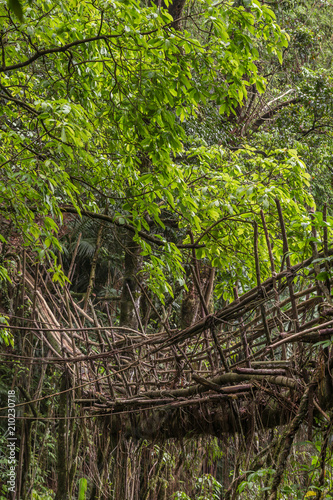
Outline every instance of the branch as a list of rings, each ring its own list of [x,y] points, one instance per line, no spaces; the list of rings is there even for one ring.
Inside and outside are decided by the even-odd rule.
[[[316,126],[314,126],[308,130],[302,133],[297,139],[298,140],[300,140],[305,137],[312,132],[313,132],[318,129],[325,128],[333,128],[331,124],[320,124]]]
[[[274,108],[270,110],[256,120],[252,126],[252,131],[257,131],[258,129],[265,121],[270,119],[283,108],[296,103],[300,101],[300,100],[299,96],[295,98],[291,99],[282,103],[281,103]]]
[[[258,381],[265,381],[272,384],[293,389],[298,389],[299,385],[298,381],[282,375],[277,376],[256,374],[242,374],[230,372],[211,378],[213,379],[204,379],[195,375],[191,377],[200,383],[186,388],[182,388],[171,390],[165,389],[145,392],[143,397],[150,398],[172,397],[177,398],[183,397],[186,398],[212,390],[213,390],[223,393],[225,392],[230,393],[230,384],[240,384],[241,382]],[[226,388],[222,387],[227,384]],[[235,390],[233,386],[231,390]]]
[[[122,224],[112,217],[104,214],[100,214],[92,212],[85,210],[80,210],[81,214],[88,217],[106,221],[112,224],[126,229],[132,232],[137,233],[143,239],[159,246],[166,246],[168,242],[167,241],[163,241],[156,237],[152,235],[142,231],[138,231],[135,227],[131,225],[126,223]],[[71,213],[79,215],[78,210],[73,207],[69,206],[64,206],[60,207],[61,213]],[[178,249],[195,248],[201,248],[206,246],[203,244],[184,244],[182,245],[176,245]]]
[[[290,93],[295,91],[295,89],[289,89],[288,91],[279,96],[275,98],[267,104],[266,108],[264,110],[265,112],[268,107],[269,109],[269,107],[272,103],[277,101],[278,100],[279,100],[285,96],[286,95]]]
[[[83,45],[90,42],[95,41],[103,40],[107,42],[111,39],[123,37],[124,33],[123,31],[122,33],[114,35],[101,35],[99,34],[93,37],[83,39],[74,41],[66,44],[62,46],[48,49],[41,50],[37,50],[34,55],[22,62],[8,66],[0,66],[0,73],[8,72],[13,70],[22,68],[29,65],[36,60],[44,56],[55,53],[62,53],[67,51],[71,48],[77,46]],[[166,29],[172,26],[175,21],[173,21],[158,28],[149,31],[143,32],[139,32],[139,34],[144,36],[149,35],[156,32],[160,29]],[[177,21],[181,21],[178,18]]]
[[[65,52],[71,48],[77,46],[82,45],[94,41],[103,40],[107,41],[111,38],[120,38],[123,34],[118,35],[97,35],[97,36],[71,42],[60,47],[56,47],[39,51],[37,51],[34,55],[22,62],[12,65],[4,67],[2,65],[0,68],[0,72],[6,72],[21,68],[29,65],[36,60],[46,55],[54,53],[60,53]]]
[[[34,109],[28,104],[12,96],[3,85],[0,84],[0,88],[7,94],[4,94],[0,93],[0,98],[6,99],[13,102],[22,107],[27,111],[28,111],[36,116],[38,116],[39,112]]]
[[[333,321],[331,320],[321,324],[307,330],[306,330],[292,334],[286,334],[282,339],[271,345],[267,346],[267,350],[274,349],[285,343],[304,341],[312,342],[321,340],[321,338],[325,339],[330,337],[333,333],[333,328],[321,329],[324,327],[328,327],[332,325]],[[317,332],[315,336],[307,335],[313,332]],[[281,335],[285,335],[282,332]]]

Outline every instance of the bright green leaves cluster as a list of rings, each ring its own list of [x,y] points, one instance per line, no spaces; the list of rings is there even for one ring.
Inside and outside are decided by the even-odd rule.
[[[215,99],[220,106],[220,113],[230,113],[241,102],[247,97],[246,87],[254,83],[261,94],[265,89],[265,79],[257,73],[257,67],[254,61],[259,58],[259,50],[265,45],[265,50],[278,56],[282,63],[282,49],[288,45],[288,35],[282,31],[275,21],[275,16],[272,10],[258,2],[254,0],[247,2],[247,9],[240,7],[236,9],[230,4],[224,8],[222,16],[219,7],[210,6],[205,22],[206,26],[212,25],[212,32],[215,36],[216,44],[209,47],[209,51],[205,53],[200,61],[200,66],[211,65],[210,82],[217,76],[217,80],[213,86]],[[219,70],[223,75],[225,79],[218,79]],[[249,77],[244,78],[245,74]]]
[[[8,0],[8,6],[9,8],[15,15],[19,20],[19,21],[23,22],[23,9],[20,1],[18,0]]]
[[[297,98],[298,102],[291,104],[278,112],[275,119],[265,131],[264,127],[257,135],[255,140],[263,147],[274,145],[274,147],[286,147],[295,149],[305,162],[311,175],[311,191],[319,207],[326,201],[329,206],[332,202],[331,165],[333,152],[332,139],[331,118],[333,110],[333,82],[330,70],[319,68],[314,71],[305,67],[294,76],[294,90],[290,94],[291,98]]]
[[[10,317],[6,316],[2,316],[1,314],[0,319],[0,324],[2,325],[0,328],[0,344],[4,344],[5,346],[9,346],[14,347],[14,339],[13,335],[9,329],[3,328],[3,325],[9,325],[8,321]],[[1,276],[3,267],[1,265],[0,274],[0,278],[1,280],[8,279],[8,276],[5,277]]]
[[[179,211],[183,214],[183,225],[193,233],[195,243],[206,245],[196,251],[197,258],[208,258],[212,265],[220,270],[224,277],[216,291],[217,295],[224,294],[224,299],[233,297],[232,286],[238,280],[243,290],[253,286],[256,282],[253,240],[254,236],[253,221],[257,221],[259,226],[260,248],[260,260],[262,267],[262,281],[272,274],[259,210],[263,209],[272,240],[276,266],[280,267],[282,258],[282,245],[278,237],[282,231],[279,226],[275,199],[279,199],[283,207],[287,226],[291,220],[295,223],[289,236],[293,262],[301,260],[309,249],[311,226],[301,226],[306,221],[310,221],[304,206],[311,206],[313,201],[305,189],[308,178],[304,165],[295,155],[294,151],[276,150],[267,158],[251,148],[246,148],[232,153],[216,148],[202,149],[195,168],[191,164],[187,167],[191,173],[191,179],[188,183],[187,198],[191,198],[192,203],[180,201]],[[190,244],[190,237],[183,241]],[[304,241],[304,247],[297,246]],[[193,151],[193,156],[199,152]]]

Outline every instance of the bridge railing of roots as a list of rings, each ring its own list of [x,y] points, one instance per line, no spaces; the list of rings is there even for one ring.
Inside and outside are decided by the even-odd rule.
[[[127,432],[146,437],[162,434],[170,438],[189,431],[197,434],[242,431],[253,424],[268,427],[288,422],[299,410],[302,397],[307,397],[311,385],[311,410],[328,419],[326,412],[331,399],[330,358],[327,346],[333,332],[333,311],[329,278],[324,281],[316,277],[327,269],[328,257],[333,254],[329,248],[325,234],[321,254],[313,242],[311,258],[291,266],[287,238],[282,219],[281,228],[285,257],[281,269],[276,271],[267,230],[264,224],[272,274],[269,279],[261,281],[258,251],[258,231],[255,224],[253,256],[255,260],[257,285],[239,297],[235,283],[235,300],[216,313],[209,313],[199,286],[197,291],[204,315],[201,320],[185,329],[174,331],[161,317],[147,294],[146,298],[159,321],[160,331],[146,334],[138,316],[140,327],[136,330],[114,325],[106,303],[108,325],[103,325],[91,300],[85,309],[75,302],[67,286],[61,288],[50,280],[41,265],[34,264],[27,252],[23,255],[18,297],[21,302],[21,318],[11,317],[9,328],[20,334],[22,345],[33,345],[33,352],[21,350],[19,354],[3,353],[2,356],[28,363],[53,364],[64,367],[71,376],[71,389],[82,414],[117,417],[129,417]],[[28,335],[31,342],[24,343]]]

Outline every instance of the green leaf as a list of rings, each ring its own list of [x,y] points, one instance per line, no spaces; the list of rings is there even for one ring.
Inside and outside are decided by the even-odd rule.
[[[61,140],[64,142],[68,141],[67,140],[65,127],[62,127],[61,134]]]
[[[15,15],[19,20],[21,22],[23,22],[23,18],[24,19],[22,6],[19,0],[8,0],[8,6],[9,8]]]
[[[316,279],[320,281],[324,281],[330,278],[330,273],[329,273],[325,271],[326,272],[321,272],[317,274]]]
[[[266,88],[263,81],[259,79],[256,82],[256,86],[258,90],[259,93],[261,94],[265,92]]]
[[[50,229],[52,229],[56,231],[58,230],[58,227],[54,220],[49,217],[45,217],[44,220],[45,226]]]
[[[79,481],[79,493],[78,500],[86,500],[87,483],[87,479],[85,478],[81,478]]]

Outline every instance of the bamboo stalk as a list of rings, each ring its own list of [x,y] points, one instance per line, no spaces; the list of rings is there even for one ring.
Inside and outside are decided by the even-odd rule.
[[[89,283],[87,288],[85,297],[84,301],[83,310],[86,312],[91,293],[94,285],[95,279],[96,269],[99,252],[102,244],[102,238],[104,226],[103,222],[100,223],[98,231],[95,250],[92,261],[90,274],[89,279]]]

